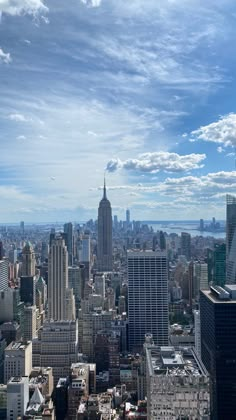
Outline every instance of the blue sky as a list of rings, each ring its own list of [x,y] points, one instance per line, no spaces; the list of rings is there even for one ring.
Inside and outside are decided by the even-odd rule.
[[[235,43],[236,39],[236,6],[234,0],[129,0],[44,0],[0,0],[0,222],[84,220],[96,217],[105,168],[109,195],[114,213],[123,219],[126,207],[131,208],[131,217],[135,219],[193,219],[214,217],[221,219],[225,217],[225,193],[236,193],[236,169],[235,164],[236,126],[235,81],[236,67]]]

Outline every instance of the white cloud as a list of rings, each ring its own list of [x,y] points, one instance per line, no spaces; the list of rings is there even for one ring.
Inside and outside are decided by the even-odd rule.
[[[13,114],[9,114],[8,118],[13,121],[20,122],[26,122],[30,120],[23,115],[24,114],[16,113],[11,113]]]
[[[200,177],[190,176],[175,178],[168,177],[164,181],[151,185],[135,184],[137,185],[120,185],[112,186],[108,185],[107,189],[111,191],[119,190],[121,191],[140,192],[146,194],[150,194],[157,193],[161,196],[168,196],[180,200],[185,200],[188,198],[200,203],[202,199],[204,201],[211,200],[213,201],[218,197],[217,194],[225,194],[231,191],[231,193],[236,193],[236,171],[229,172],[221,171],[214,173],[209,173]],[[100,189],[102,189],[101,185]]]
[[[10,15],[17,15],[26,14],[35,15],[40,12],[47,12],[48,10],[43,1],[39,0],[0,0],[0,14],[2,13],[6,13]]]
[[[106,170],[109,172],[114,172],[120,168],[141,172],[156,173],[160,171],[173,172],[180,172],[189,171],[195,169],[201,168],[204,166],[200,163],[206,158],[206,154],[198,154],[180,155],[176,153],[162,152],[156,152],[152,153],[144,153],[139,155],[138,159],[129,159],[122,161],[119,159],[114,159],[110,160],[107,164]]]
[[[208,125],[201,127],[197,130],[192,131],[191,135],[196,138],[200,140],[222,144],[227,147],[228,146],[236,146],[236,113],[231,113],[225,116],[221,116],[219,120]]]
[[[220,146],[218,148],[217,146],[217,151],[218,153],[222,153],[226,150]]]
[[[6,64],[8,64],[12,61],[10,53],[5,53],[2,49],[1,47],[0,49],[0,63],[2,62]]]
[[[101,0],[81,0],[82,3],[89,7],[99,7],[101,4]]]

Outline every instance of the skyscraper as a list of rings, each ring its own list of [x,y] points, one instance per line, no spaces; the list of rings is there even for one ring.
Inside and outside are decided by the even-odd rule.
[[[181,234],[181,254],[185,256],[188,262],[191,258],[191,235],[189,233],[183,232]]]
[[[208,272],[208,276],[209,282],[213,282],[213,284],[221,286],[224,286],[226,279],[226,246],[224,243],[220,244],[216,243],[218,244],[214,244],[214,249],[208,249],[207,256]]]
[[[110,202],[107,198],[106,193],[106,185],[104,179],[104,184],[103,197],[99,204],[98,213],[98,233],[97,256],[97,266],[99,271],[112,271],[112,211]]]
[[[130,211],[128,208],[126,211],[126,220],[127,228],[130,223]]]
[[[26,304],[35,305],[36,303],[36,277],[34,276],[21,276],[20,281],[20,293],[21,301],[25,303]]]
[[[210,290],[200,291],[200,308],[201,330],[201,359],[209,373],[211,378],[212,400],[212,419],[217,420],[225,419],[230,420],[235,420],[236,404],[236,365],[235,361],[236,347],[236,285],[228,285],[223,288],[219,286],[211,286]]]
[[[155,345],[163,346],[168,345],[168,273],[167,256],[166,252],[156,251],[157,252],[149,251],[128,251],[128,306],[129,328],[129,344],[130,350],[142,348],[145,338],[145,334],[152,333]]]
[[[6,290],[8,287],[8,268],[9,262],[7,258],[2,258],[4,259],[0,260],[0,291],[2,290]]]
[[[72,223],[67,223],[65,224],[64,225],[65,243],[67,247],[68,255],[68,263],[70,267],[73,263],[73,227]]]
[[[66,307],[67,298],[68,278],[68,257],[67,248],[64,240],[59,236],[53,240],[50,249],[49,253],[48,270],[48,299],[49,319],[60,321],[61,320],[68,320],[68,311]],[[72,303],[70,307],[73,307]]]
[[[226,283],[231,284],[236,282],[236,197],[231,195],[227,194],[226,199]]]
[[[35,258],[35,254],[32,246],[30,242],[26,242],[26,244],[22,252],[22,276],[34,276],[35,274],[35,267],[36,263]]]

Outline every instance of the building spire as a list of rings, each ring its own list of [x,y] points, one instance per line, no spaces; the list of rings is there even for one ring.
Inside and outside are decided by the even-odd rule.
[[[104,175],[104,182],[103,195],[103,199],[107,199],[106,192],[106,184],[105,173]]]

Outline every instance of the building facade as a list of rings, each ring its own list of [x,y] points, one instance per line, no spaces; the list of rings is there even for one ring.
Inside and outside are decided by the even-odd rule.
[[[70,372],[70,368],[71,364],[77,362],[78,352],[78,326],[77,321],[56,321],[58,322],[48,321],[39,329],[37,339],[33,340],[33,366],[51,366],[53,370],[54,383],[58,382],[59,378],[68,376]]]
[[[219,286],[211,286],[210,291],[200,291],[200,298],[201,338],[201,359],[209,373],[211,378],[212,398],[212,419],[217,420],[225,419],[230,420],[235,419],[236,405],[236,365],[235,361],[236,347],[236,285],[228,285],[223,288]]]
[[[151,420],[167,419],[172,420],[185,419],[210,420],[210,386],[209,377],[206,370],[191,348],[182,350],[175,349],[174,347],[147,347],[146,352],[146,375],[147,397],[147,418]]]
[[[155,344],[162,345],[168,345],[168,273],[167,256],[166,252],[158,251],[128,251],[128,308],[129,330],[129,349],[132,350],[142,348],[147,333],[151,333],[153,337]]]
[[[68,316],[71,316],[67,306],[69,293],[67,292],[68,286],[68,254],[64,239],[61,237],[57,237],[52,239],[52,243],[50,247],[49,255],[48,268],[48,311],[49,319],[56,321],[68,320]],[[74,304],[73,302],[70,302],[70,307],[73,308]]]

